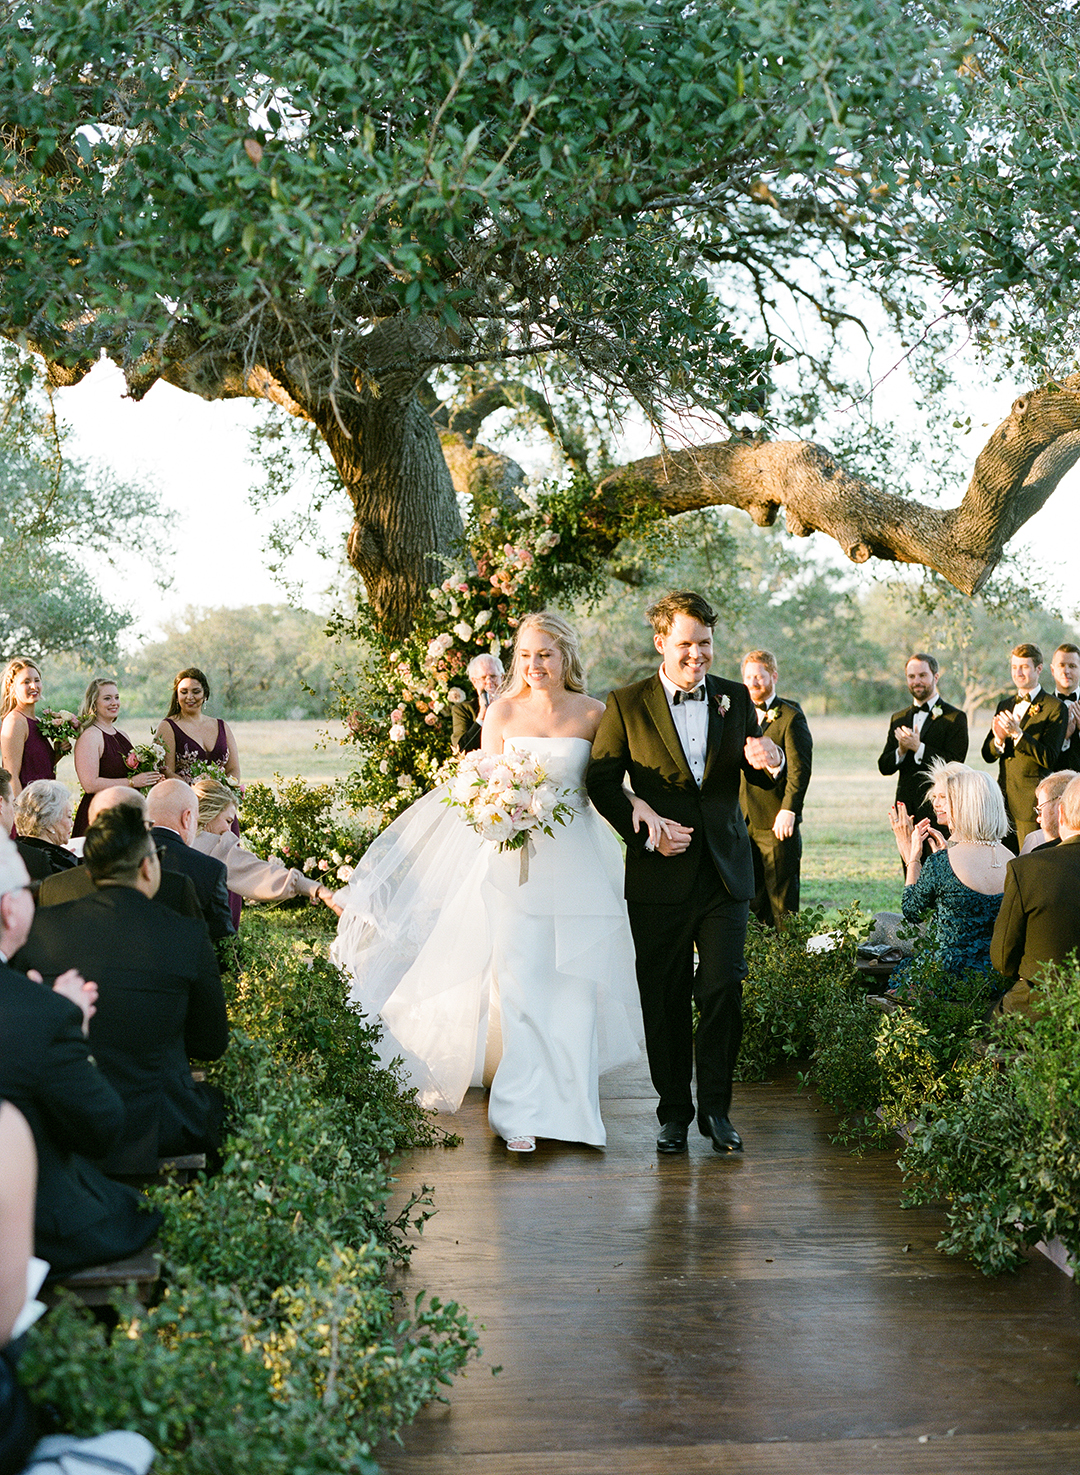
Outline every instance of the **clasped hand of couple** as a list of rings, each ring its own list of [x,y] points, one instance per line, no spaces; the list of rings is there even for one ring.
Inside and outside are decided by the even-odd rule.
[[[923,847],[928,843],[934,852],[946,849],[947,843],[943,835],[926,818],[915,822],[902,802],[898,802],[890,809],[890,822],[903,861],[907,864],[921,859]]]
[[[639,833],[643,824],[649,832],[645,848],[666,856],[678,855],[688,849],[694,829],[662,817],[647,803],[636,796],[630,796],[632,801],[634,833]],[[783,755],[777,745],[767,738],[751,738],[745,740],[744,756],[751,767],[764,770],[774,769],[781,763]],[[778,839],[789,838],[794,830],[795,816],[793,811],[781,810],[773,827]]]

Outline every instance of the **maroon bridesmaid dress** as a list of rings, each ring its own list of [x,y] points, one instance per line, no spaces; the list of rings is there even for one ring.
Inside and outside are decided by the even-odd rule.
[[[131,772],[124,760],[126,755],[132,751],[134,746],[124,734],[119,732],[112,734],[102,731],[103,747],[100,757],[98,777],[125,780],[130,777]],[[76,812],[72,833],[76,837],[85,835],[88,824],[88,811],[93,795],[84,793]]]
[[[42,779],[55,780],[57,756],[52,746],[41,734],[37,718],[27,716],[28,730],[18,777],[20,785],[24,788],[32,782]]]
[[[217,718],[217,736],[212,749],[208,751],[199,743],[182,730],[173,718],[165,719],[173,730],[176,756],[177,777],[185,777],[185,759],[197,758],[203,761],[217,763],[224,769],[229,755],[225,721]],[[242,905],[242,897],[229,890],[229,903],[235,927],[239,928]],[[234,818],[230,826],[233,833],[239,836],[240,830],[238,819]]]

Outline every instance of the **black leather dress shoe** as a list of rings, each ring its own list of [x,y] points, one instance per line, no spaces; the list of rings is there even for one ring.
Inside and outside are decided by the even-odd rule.
[[[687,1143],[688,1129],[686,1124],[674,1121],[663,1124],[658,1135],[656,1145],[658,1153],[672,1154],[681,1153],[687,1151]]]
[[[703,1116],[699,1120],[700,1131],[711,1140],[714,1150],[721,1153],[738,1152],[743,1150],[742,1139],[727,1117],[713,1116]]]

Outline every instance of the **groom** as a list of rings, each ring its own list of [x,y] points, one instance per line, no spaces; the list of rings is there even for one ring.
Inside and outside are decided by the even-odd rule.
[[[659,1095],[657,1151],[675,1154],[686,1150],[688,1128],[695,1115],[690,1079],[696,1063],[698,1126],[719,1153],[742,1150],[742,1140],[728,1119],[735,1063],[742,1034],[741,997],[746,968],[743,951],[754,878],[749,836],[739,808],[740,777],[763,789],[773,787],[784,767],[783,751],[761,733],[746,686],[706,675],[713,656],[712,631],[718,617],[701,595],[685,591],[668,594],[647,611],[662,664],[657,675],[610,694],[594,743],[586,784],[591,800],[627,842],[625,895],[636,949],[636,967],[652,1081]],[[644,827],[636,834],[623,778],[628,778],[632,791],[673,824],[654,851]],[[692,1002],[700,1013],[695,1036],[692,1020]]]

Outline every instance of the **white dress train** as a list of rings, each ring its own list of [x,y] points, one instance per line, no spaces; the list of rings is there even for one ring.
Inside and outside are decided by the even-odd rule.
[[[466,825],[460,811],[444,805],[445,787],[426,796],[395,821],[368,850],[340,898],[346,903],[331,956],[353,977],[352,996],[370,1016],[380,1015],[385,1027],[383,1058],[400,1055],[425,1107],[455,1112],[470,1082],[479,1083],[485,1056],[491,1069],[501,1027],[502,1052],[490,1086],[489,1121],[499,1136],[533,1135],[604,1146],[606,1136],[599,1108],[598,1075],[638,1057],[642,1033],[632,944],[622,892],[622,859],[614,834],[589,803],[582,786],[591,746],[584,738],[518,738],[506,746],[539,754],[554,785],[570,792],[573,814],[566,824],[535,838],[523,884],[520,852],[499,852]]]

